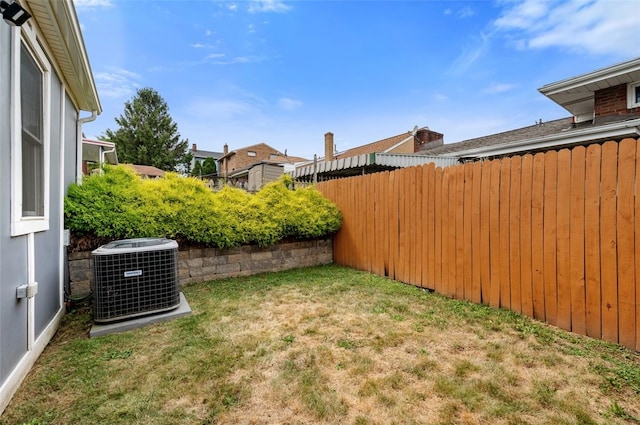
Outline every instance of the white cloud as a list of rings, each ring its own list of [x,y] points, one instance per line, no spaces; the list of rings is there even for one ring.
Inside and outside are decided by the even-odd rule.
[[[73,2],[76,8],[89,8],[106,7],[110,7],[113,5],[110,0],[73,0]]]
[[[511,90],[517,87],[517,86],[513,84],[503,83],[494,83],[488,87],[483,90],[484,93],[489,94],[497,94],[506,92]]]
[[[476,11],[472,9],[473,8],[467,6],[461,9],[457,12],[457,16],[460,18],[468,18],[474,16],[476,13]]]
[[[614,54],[626,58],[640,55],[640,32],[638,32],[638,2],[630,0],[609,1],[605,0],[574,0],[567,2],[543,2],[536,0],[525,0],[515,3],[506,3],[508,6],[494,23],[495,28],[507,33],[513,40],[514,46],[521,48],[540,49],[556,47],[588,54]]]
[[[464,48],[462,53],[454,62],[450,68],[450,72],[455,75],[460,75],[465,73],[470,66],[487,52],[490,46],[490,36],[483,33],[481,33],[479,38],[474,39],[472,48]]]
[[[248,10],[250,13],[271,12],[285,13],[292,8],[280,0],[251,0]]]
[[[101,72],[95,73],[96,86],[101,97],[108,98],[127,98],[132,96],[140,86],[138,82],[140,76],[133,72],[122,69],[113,68],[105,72]]]
[[[298,109],[303,106],[301,101],[289,98],[280,98],[277,103],[279,108],[280,108],[287,111],[293,111]]]

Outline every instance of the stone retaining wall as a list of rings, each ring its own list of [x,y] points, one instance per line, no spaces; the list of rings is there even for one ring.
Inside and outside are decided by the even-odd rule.
[[[241,276],[246,276],[264,272],[274,272],[293,268],[329,264],[333,262],[332,239],[324,239],[308,241],[287,242],[264,248],[252,245],[226,249],[210,248],[199,248],[179,250],[179,280],[181,284]],[[71,295],[76,298],[90,293],[90,283],[93,278],[91,252],[77,252],[69,254],[69,274],[71,281]]]

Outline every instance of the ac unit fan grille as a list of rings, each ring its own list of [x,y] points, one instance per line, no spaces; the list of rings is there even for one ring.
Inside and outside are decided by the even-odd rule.
[[[94,299],[93,306],[94,320],[98,322],[107,322],[170,310],[177,307],[180,302],[178,278],[178,249],[170,249],[119,253],[106,255],[96,255],[92,256],[94,267]]]

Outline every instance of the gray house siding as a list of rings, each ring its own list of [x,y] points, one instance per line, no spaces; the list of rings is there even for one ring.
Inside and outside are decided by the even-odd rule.
[[[20,123],[15,129],[12,114],[21,111],[12,95],[12,73],[16,66],[13,52],[16,40],[25,40],[25,33],[0,21],[0,414],[2,412],[26,375],[54,333],[64,312],[65,248],[63,238],[63,198],[70,184],[75,181],[77,175],[80,110],[100,112],[100,106],[90,69],[82,60],[85,53],[79,34],[73,30],[79,28],[71,0],[60,0],[54,3],[25,0],[22,4],[31,6],[33,29],[37,42],[30,40],[30,46],[42,46],[38,54],[49,71],[46,83],[43,129],[49,137],[44,139],[49,165],[45,179],[48,183],[46,217],[48,211],[48,221],[38,218],[38,227],[23,227],[16,231],[14,210],[20,207],[20,194],[14,194],[20,173],[21,162],[14,149],[14,143],[20,143]],[[37,282],[37,293],[30,299],[17,297],[16,290],[20,285]],[[53,51],[47,44],[48,40],[62,48]],[[12,158],[18,158],[16,163],[12,163]]]
[[[0,63],[0,161],[2,161],[0,168],[0,325],[0,348],[0,382],[4,382],[20,359],[27,347],[26,328],[27,307],[25,302],[16,302],[16,296],[15,292],[19,282],[26,281],[26,241],[21,238],[10,238],[10,222],[11,172],[9,161],[11,153],[10,136],[10,70],[11,64],[9,60],[4,60],[4,56]],[[10,52],[10,28],[2,23],[0,27],[0,52]],[[15,252],[25,253],[25,255],[8,255]]]
[[[44,329],[53,319],[62,306],[60,296],[60,257],[61,253],[60,238],[60,198],[62,189],[58,183],[61,178],[61,142],[60,138],[62,122],[62,111],[60,107],[54,108],[53,105],[61,105],[62,95],[60,81],[56,76],[52,76],[50,134],[51,145],[50,152],[50,212],[49,216],[50,224],[48,231],[35,233],[36,281],[40,284],[36,298],[35,323],[35,335],[37,339]]]

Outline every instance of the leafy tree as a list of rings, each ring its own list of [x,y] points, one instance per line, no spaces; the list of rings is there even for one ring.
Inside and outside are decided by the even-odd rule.
[[[193,168],[190,175],[200,177],[203,173],[202,174],[202,169],[201,162],[198,160],[196,160]]]
[[[202,171],[201,175],[211,177],[209,176],[215,175],[217,170],[215,161],[212,157],[208,157],[203,161],[201,169]]]
[[[150,165],[166,171],[179,171],[188,173],[192,156],[188,151],[188,139],[181,140],[177,129],[177,125],[169,114],[168,107],[164,99],[154,90],[150,88],[143,88],[138,90],[133,98],[125,103],[124,113],[114,121],[120,126],[115,132],[108,128],[101,138],[116,144],[118,156],[122,162],[143,165]]]

